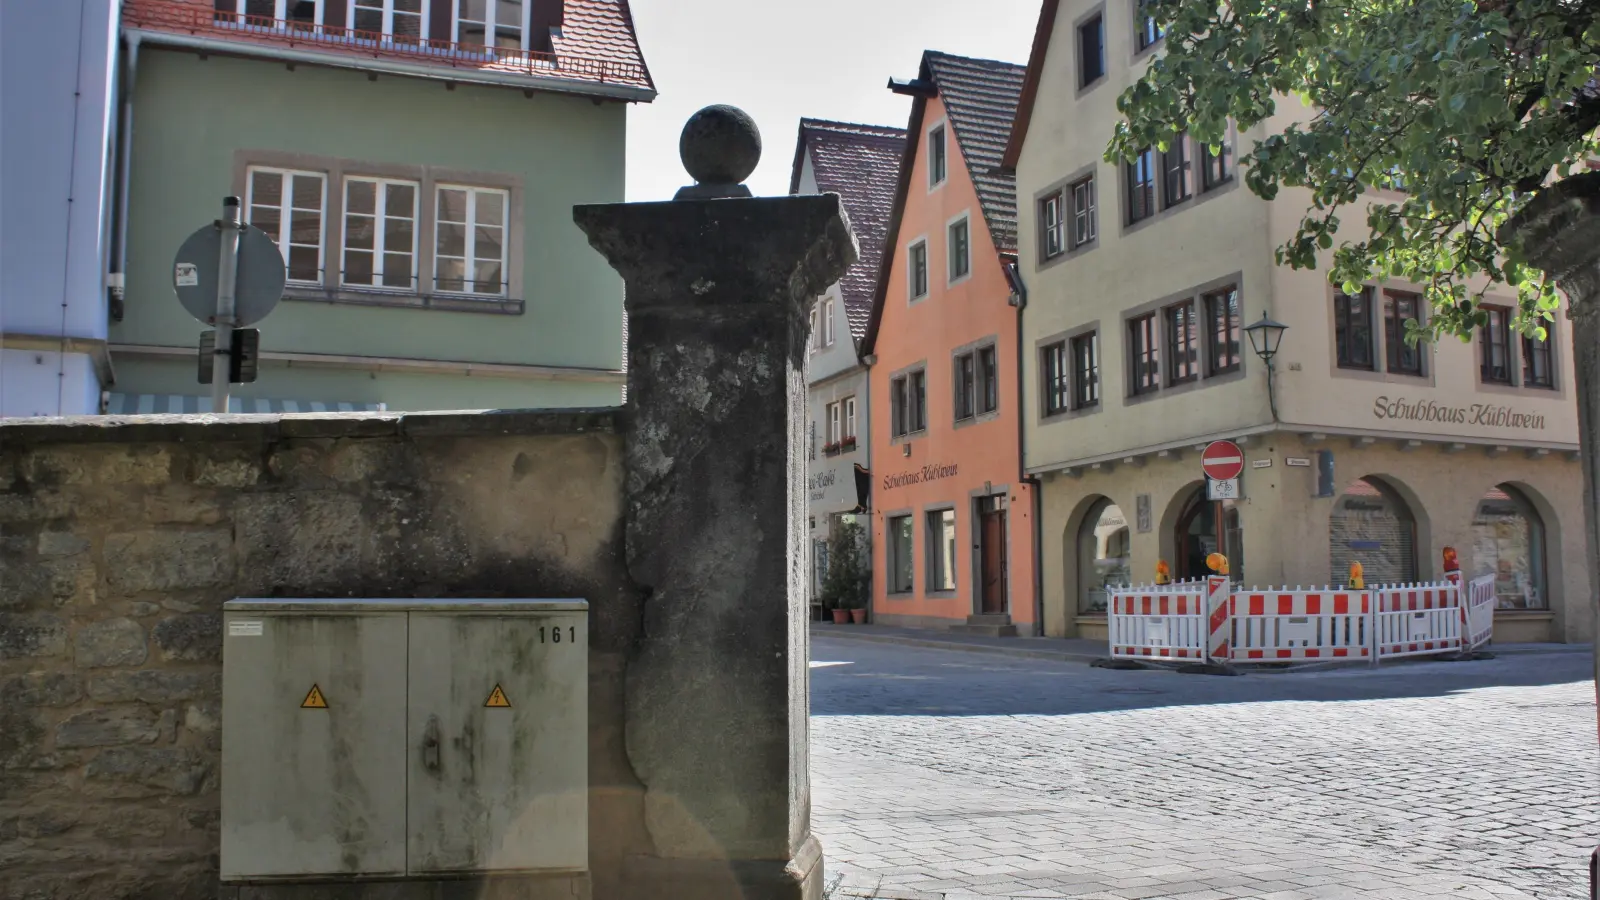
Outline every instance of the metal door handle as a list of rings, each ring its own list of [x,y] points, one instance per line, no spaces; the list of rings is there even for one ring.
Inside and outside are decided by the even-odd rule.
[[[440,725],[436,716],[430,716],[425,728],[422,746],[422,758],[424,769],[437,773],[440,768]]]

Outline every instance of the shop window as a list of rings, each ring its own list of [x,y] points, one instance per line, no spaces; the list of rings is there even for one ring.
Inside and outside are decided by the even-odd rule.
[[[954,591],[956,587],[956,514],[953,509],[930,511],[926,515],[927,555],[927,590],[931,592],[938,591]]]
[[[1415,549],[1416,538],[1414,517],[1405,501],[1389,487],[1376,479],[1358,479],[1347,486],[1335,503],[1330,516],[1330,584],[1347,584],[1351,562],[1361,562],[1365,580],[1369,586],[1417,582],[1418,570]]]
[[[1545,580],[1545,540],[1543,524],[1537,512],[1522,494],[1507,484],[1490,489],[1478,504],[1473,524],[1472,568],[1470,577],[1494,574],[1498,609],[1547,609],[1549,604]]]
[[[1131,535],[1128,523],[1120,508],[1107,499],[1102,499],[1085,517],[1078,534],[1079,585],[1078,614],[1101,615],[1107,613],[1109,589],[1131,583]]]
[[[889,564],[888,569],[888,589],[890,593],[910,593],[913,589],[913,557],[912,553],[913,531],[912,517],[908,515],[887,518]]]

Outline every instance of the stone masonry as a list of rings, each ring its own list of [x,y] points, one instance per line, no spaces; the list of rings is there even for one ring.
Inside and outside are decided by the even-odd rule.
[[[605,880],[627,856],[651,852],[642,830],[637,781],[623,752],[621,700],[625,652],[636,640],[639,610],[621,560],[623,457],[612,411],[567,413],[108,420],[0,426],[0,872],[0,898],[199,898],[216,896],[220,731],[220,603],[247,596],[579,596],[591,599],[591,840],[596,896],[615,893]]]

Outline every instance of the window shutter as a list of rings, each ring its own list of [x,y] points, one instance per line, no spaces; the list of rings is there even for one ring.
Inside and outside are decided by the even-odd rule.
[[[454,40],[453,22],[454,18],[454,0],[430,0],[430,38],[435,41],[448,43]]]

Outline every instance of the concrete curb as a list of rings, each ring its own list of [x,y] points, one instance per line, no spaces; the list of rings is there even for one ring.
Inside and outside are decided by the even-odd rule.
[[[889,635],[854,632],[820,631],[813,629],[811,633],[813,637],[833,638],[841,640],[982,653],[1012,657],[1045,659],[1069,662],[1090,662],[1104,658],[1109,654],[1094,654],[1051,650],[1023,646],[1015,647],[994,646],[946,640],[917,638],[899,635]]]
[[[1023,645],[1009,646],[969,643],[964,641],[914,637],[898,634],[876,634],[870,632],[811,628],[811,636],[851,641],[979,653],[1011,657],[1086,663],[1108,658],[1110,653],[1088,653],[1066,650],[1054,650]],[[1498,656],[1567,653],[1593,653],[1593,646],[1588,644],[1544,644],[1524,645],[1511,644],[1507,645],[1492,645],[1486,649]],[[1241,673],[1255,675],[1284,674],[1350,668],[1369,668],[1368,662],[1320,661],[1295,664],[1276,669],[1242,668]],[[1406,661],[1435,661],[1426,657],[1414,657]],[[1151,668],[1167,668],[1153,661]]]

